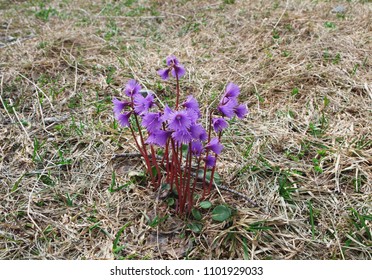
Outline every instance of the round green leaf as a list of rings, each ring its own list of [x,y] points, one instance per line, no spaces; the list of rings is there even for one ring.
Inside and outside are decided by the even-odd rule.
[[[224,205],[219,205],[215,207],[212,212],[212,218],[213,220],[221,222],[227,220],[231,215],[231,209]]]
[[[200,203],[200,207],[204,209],[208,209],[209,208],[213,205],[212,204],[210,201],[203,201]]]
[[[166,201],[168,205],[169,206],[173,206],[175,203],[175,199],[171,197],[166,200]]]
[[[188,224],[188,228],[194,232],[196,233],[200,233],[202,229],[203,225],[200,223],[195,222],[197,223],[192,223]]]
[[[193,207],[192,211],[191,211],[194,218],[199,221],[200,220],[202,219],[202,215],[201,215],[200,211],[194,208]]]

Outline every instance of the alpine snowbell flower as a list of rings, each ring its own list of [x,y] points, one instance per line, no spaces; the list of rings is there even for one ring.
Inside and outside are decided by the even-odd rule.
[[[142,115],[148,112],[148,111],[154,104],[154,99],[153,95],[149,93],[145,98],[142,94],[136,94],[134,97],[134,110],[137,114]]]
[[[162,124],[163,122],[161,118],[161,113],[150,113],[152,112],[145,114],[142,119],[142,125],[146,128],[148,132],[152,133],[157,131],[161,129],[162,128]]]
[[[219,133],[217,132],[222,132],[224,129],[228,127],[228,123],[222,118],[213,118],[212,121],[213,127],[215,131],[215,132]]]
[[[128,99],[123,101],[113,98],[113,113],[120,126],[129,128],[139,151],[143,157],[152,186],[159,188],[163,183],[169,185],[171,189],[176,188],[178,202],[174,206],[178,213],[190,213],[195,203],[194,194],[199,177],[192,175],[202,173],[203,198],[210,193],[216,168],[216,163],[218,156],[222,151],[224,147],[221,143],[221,138],[228,125],[227,119],[231,119],[236,116],[239,120],[244,118],[249,112],[246,104],[237,102],[241,91],[235,83],[228,83],[217,107],[210,109],[206,123],[208,130],[203,127],[204,122],[198,102],[192,95],[188,95],[184,101],[180,101],[181,94],[180,79],[186,72],[185,68],[173,54],[166,58],[166,67],[157,71],[163,80],[167,80],[171,76],[176,77],[175,103],[172,107],[165,104],[164,108],[160,108],[161,101],[155,103],[155,94],[150,91],[142,92],[140,83],[133,79],[129,80],[122,92]],[[210,180],[207,181],[207,172],[210,172]]]
[[[131,97],[139,93],[141,89],[141,87],[137,81],[133,79],[132,79],[130,80],[129,80],[125,87],[124,91],[127,96]]]
[[[168,127],[173,130],[177,131],[178,130],[185,130],[189,128],[192,122],[188,113],[186,110],[182,110],[180,111],[176,111],[170,114],[169,123]]]
[[[209,168],[213,168],[216,164],[216,157],[211,155],[209,155],[205,157],[204,160],[206,164],[207,167]]]
[[[210,150],[212,150],[216,155],[220,154],[223,148],[223,146],[224,145],[220,144],[218,137],[216,137],[212,139],[205,147],[205,149]]]

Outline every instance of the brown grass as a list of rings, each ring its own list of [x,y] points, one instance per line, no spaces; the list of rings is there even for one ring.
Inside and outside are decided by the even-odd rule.
[[[49,1],[44,8],[34,1],[10,1],[0,4],[0,87],[1,91],[0,126],[0,259],[184,259],[371,259],[372,177],[372,131],[371,4],[367,1],[234,1],[171,1],[131,1],[108,1],[106,5],[99,1]],[[188,73],[182,84],[183,93],[194,93],[206,110],[220,94],[227,82],[232,81],[242,87],[241,99],[248,102],[251,113],[245,121],[232,123],[224,139],[225,148],[218,169],[224,184],[252,198],[260,207],[254,208],[239,197],[225,192],[212,192],[210,199],[214,205],[225,202],[235,211],[232,220],[224,223],[213,222],[209,211],[203,211],[203,229],[201,233],[192,233],[186,226],[192,220],[179,217],[143,182],[131,183],[120,192],[108,192],[114,170],[118,186],[127,183],[143,172],[144,166],[138,159],[111,159],[114,154],[136,151],[129,132],[114,128],[110,98],[118,96],[121,85],[132,76],[165,98],[171,98],[172,92],[160,90],[157,85],[160,80],[155,71],[163,65],[163,58],[172,53],[176,54],[187,68]],[[118,243],[123,249],[115,253],[113,247],[115,236],[125,226]],[[151,228],[148,220],[168,215],[168,219]],[[341,4],[346,11],[338,15],[331,10]],[[171,80],[167,85],[171,90],[174,85]]]

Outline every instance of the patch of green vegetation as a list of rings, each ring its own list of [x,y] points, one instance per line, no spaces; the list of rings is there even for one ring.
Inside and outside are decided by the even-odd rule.
[[[328,28],[332,29],[336,28],[336,26],[334,22],[332,22],[326,21],[324,24],[325,27]]]
[[[278,187],[279,194],[286,202],[293,203],[292,194],[294,192],[298,189],[292,186],[295,185],[293,184],[295,183],[290,181],[289,176],[287,172],[285,172],[280,175],[278,180],[279,188]]]
[[[39,4],[39,8],[38,10],[35,14],[35,17],[39,19],[44,21],[48,21],[50,17],[51,16],[58,15],[58,11],[55,9],[50,7],[48,8],[47,9],[44,2],[42,2]]]
[[[347,240],[345,242],[345,247],[349,247],[352,243],[353,244],[360,246],[359,244],[362,244],[367,247],[372,247],[372,237],[371,228],[366,224],[372,222],[372,215],[365,213],[359,213],[355,208],[350,208],[349,220],[351,227],[349,232],[346,236]]]

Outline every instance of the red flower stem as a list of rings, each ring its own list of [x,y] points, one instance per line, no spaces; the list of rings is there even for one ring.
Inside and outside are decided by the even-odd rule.
[[[176,102],[176,110],[178,109],[179,103],[180,90],[179,81],[178,75],[176,72],[176,89],[177,93]]]
[[[189,178],[191,162],[190,163],[191,155],[190,153],[191,149],[191,144],[190,142],[189,147],[186,157],[184,172],[183,177],[184,186],[185,204],[189,198],[189,193],[190,189],[189,184]]]
[[[208,136],[208,143],[209,143],[211,138],[212,122],[212,115],[213,111],[211,110],[209,115],[209,119]],[[205,183],[207,169],[207,165],[205,163],[204,169],[203,180],[202,184],[203,183],[202,187],[203,189],[203,195],[202,197],[204,198],[206,193],[205,192],[205,187],[206,187]],[[207,158],[209,154],[209,150],[208,150],[206,155],[206,159]],[[212,180],[212,179],[213,178],[209,179]]]
[[[135,121],[139,132],[141,143],[143,150],[143,155],[145,159],[148,171],[150,173],[152,184],[155,188],[156,187],[155,184],[154,177],[153,177],[151,165],[147,151],[143,137],[140,125],[139,124],[138,119],[136,114],[134,114],[135,118]],[[133,102],[133,95],[132,98],[132,104]]]
[[[152,158],[153,165],[155,166],[157,173],[157,182],[155,188],[156,189],[160,186],[161,176],[161,172],[156,160],[155,149],[154,151],[153,145],[150,145]]]
[[[182,145],[178,147],[179,151],[179,159],[178,166],[179,180],[180,184],[181,194],[179,193],[180,211],[180,213],[183,213],[185,202],[185,198],[184,181],[182,177],[183,177],[182,166]]]
[[[175,183],[179,199],[178,207],[178,211],[180,211],[180,207],[179,209],[182,200],[182,196],[180,183],[177,177],[178,173],[179,173],[180,165],[178,161],[178,146],[176,150],[175,144],[173,139],[171,139],[171,143],[173,151],[172,155],[171,174],[172,172],[171,179],[171,184]]]
[[[209,183],[207,195],[210,193],[213,183],[214,175],[217,163],[218,156],[219,155],[215,154],[216,163],[213,167],[211,173],[210,183]],[[218,137],[220,143],[221,135],[222,137],[222,131],[220,131]]]

